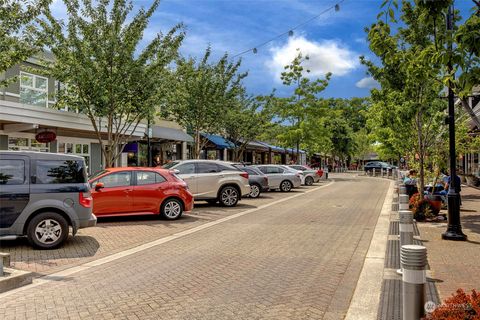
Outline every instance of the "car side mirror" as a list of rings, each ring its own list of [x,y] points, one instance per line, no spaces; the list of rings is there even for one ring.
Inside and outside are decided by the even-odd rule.
[[[174,169],[171,171],[175,174],[180,174],[180,171],[178,169]]]
[[[98,182],[95,186],[95,191],[99,191],[99,190],[104,188],[104,183],[100,182]]]

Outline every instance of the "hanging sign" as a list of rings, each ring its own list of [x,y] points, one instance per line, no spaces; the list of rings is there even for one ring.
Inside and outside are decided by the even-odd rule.
[[[51,142],[56,140],[56,136],[55,132],[51,131],[43,131],[38,133],[37,133],[35,137],[36,140],[41,143],[46,143]]]

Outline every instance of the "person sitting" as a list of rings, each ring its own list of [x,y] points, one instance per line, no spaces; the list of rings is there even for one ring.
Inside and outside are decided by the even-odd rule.
[[[409,198],[414,194],[418,192],[417,183],[416,172],[417,171],[412,169],[409,172],[404,178],[404,182],[408,196],[409,196]]]

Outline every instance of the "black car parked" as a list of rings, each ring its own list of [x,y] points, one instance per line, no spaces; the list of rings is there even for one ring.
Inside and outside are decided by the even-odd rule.
[[[364,169],[367,173],[367,171],[371,171],[374,169],[378,171],[382,170],[380,169],[387,170],[391,170],[396,168],[396,166],[390,164],[385,162],[379,161],[372,161],[365,164]]]
[[[35,247],[42,249],[50,249],[58,247],[67,239],[70,226],[74,236],[78,229],[96,225],[96,218],[92,213],[92,199],[86,173],[84,159],[78,156],[48,153],[21,151],[0,151],[0,240],[8,240],[23,236],[27,236],[29,243]]]

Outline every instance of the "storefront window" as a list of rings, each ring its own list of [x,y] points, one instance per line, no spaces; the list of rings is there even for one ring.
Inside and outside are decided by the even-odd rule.
[[[19,137],[14,137],[10,136],[8,140],[8,149],[11,150],[18,151],[23,150],[27,150],[43,152],[49,152],[49,144],[47,143],[41,143],[39,142],[34,139]]]
[[[59,142],[58,145],[58,153],[63,153],[79,155],[84,157],[87,170],[87,172],[91,172],[89,171],[90,165],[90,155],[89,150],[90,152],[89,144],[87,143],[71,143]]]
[[[217,158],[217,150],[208,150],[207,153],[207,159],[212,160],[216,160]]]
[[[29,74],[24,72],[20,72],[20,102],[25,104],[42,107],[47,107],[48,85],[48,79],[37,75]]]

